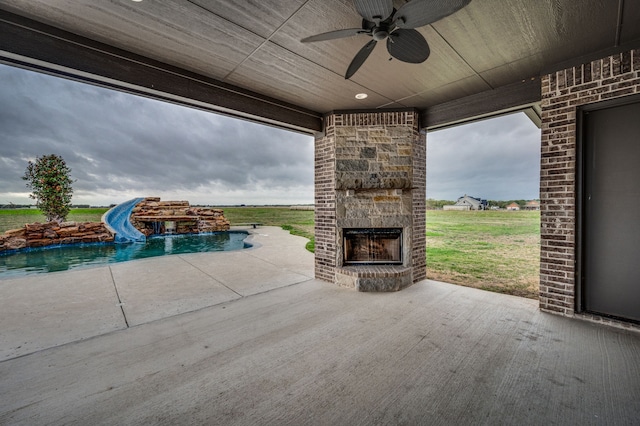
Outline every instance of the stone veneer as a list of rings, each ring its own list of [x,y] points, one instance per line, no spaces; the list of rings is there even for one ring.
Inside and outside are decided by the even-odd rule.
[[[576,207],[577,201],[576,172],[577,113],[579,107],[595,103],[640,93],[640,48],[607,57],[542,76],[542,122],[540,194],[541,200],[541,250],[540,273],[540,306],[542,310],[574,317],[576,310]],[[596,316],[586,315],[587,319],[612,322]]]
[[[325,134],[315,140],[315,272],[316,278],[365,291],[385,291],[398,290],[426,278],[425,200],[426,180],[426,136],[420,132],[418,111],[411,109],[367,112],[336,112],[325,116]],[[403,264],[396,266],[387,265],[365,266],[343,266],[343,228],[403,228]]]

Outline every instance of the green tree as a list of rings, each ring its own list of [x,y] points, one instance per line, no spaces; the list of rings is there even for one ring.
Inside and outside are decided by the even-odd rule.
[[[25,174],[22,178],[27,181],[26,186],[33,191],[29,198],[36,199],[36,204],[49,221],[63,222],[66,218],[70,210],[72,194],[73,193],[72,184],[73,182],[70,176],[71,169],[67,166],[63,158],[56,155],[52,154],[41,157],[37,157],[35,162],[29,161]]]

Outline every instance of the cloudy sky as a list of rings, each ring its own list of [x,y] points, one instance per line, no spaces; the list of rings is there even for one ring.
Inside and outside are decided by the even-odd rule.
[[[465,194],[490,200],[539,199],[540,147],[540,131],[524,113],[518,113],[434,132],[427,135],[427,198],[454,200]]]
[[[313,137],[62,79],[7,66],[0,65],[0,206],[7,203],[26,204],[33,202],[22,178],[28,161],[47,154],[59,154],[65,159],[75,180],[73,204],[105,205],[122,202],[138,196],[159,196],[166,200],[187,200],[194,204],[313,204]],[[428,134],[428,180],[427,197],[439,199],[454,199],[465,194],[491,199],[538,198],[539,131],[522,113]]]

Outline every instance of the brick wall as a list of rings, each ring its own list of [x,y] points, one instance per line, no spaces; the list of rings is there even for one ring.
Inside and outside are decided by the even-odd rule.
[[[405,266],[414,266],[413,283],[426,277],[425,236],[425,212],[426,158],[425,135],[419,131],[418,114],[414,109],[402,111],[338,113],[329,115],[325,118],[325,134],[315,140],[315,239],[315,278],[333,282],[336,268],[341,266],[341,229],[352,227],[404,227],[407,231],[406,238],[410,251],[405,258]]]
[[[576,211],[576,155],[577,109],[582,106],[598,102],[640,93],[640,48],[543,76],[542,81],[542,121],[540,194],[541,200],[541,251],[540,274],[540,308],[546,311],[572,316],[575,312]]]

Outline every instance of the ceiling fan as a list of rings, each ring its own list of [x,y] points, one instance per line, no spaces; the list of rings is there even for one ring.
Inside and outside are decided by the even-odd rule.
[[[345,29],[327,32],[302,39],[302,43],[331,40],[363,34],[373,38],[356,55],[350,64],[345,75],[345,79],[351,78],[363,64],[379,41],[387,40],[387,50],[392,57],[407,63],[422,63],[430,56],[430,49],[426,39],[415,29],[435,22],[455,12],[468,4],[472,0],[412,0],[402,6],[397,11],[393,6],[393,0],[355,0],[356,11],[363,17],[362,28]]]

